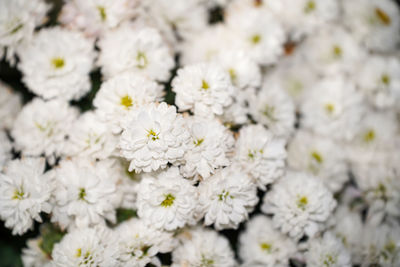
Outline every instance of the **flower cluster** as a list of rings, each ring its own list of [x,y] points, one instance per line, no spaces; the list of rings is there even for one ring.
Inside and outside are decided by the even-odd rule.
[[[21,256],[25,266],[90,266],[109,267],[120,266],[225,267],[284,266],[337,267],[365,266],[400,267],[400,58],[400,9],[394,0],[176,0],[172,2],[167,0],[65,0],[59,10],[44,0],[0,0],[0,57],[3,65],[20,75],[18,81],[8,83],[0,81],[0,218],[13,235],[22,235],[39,227],[39,236],[28,239]],[[12,79],[0,70],[1,79],[8,82]],[[49,16],[58,10],[58,16]]]

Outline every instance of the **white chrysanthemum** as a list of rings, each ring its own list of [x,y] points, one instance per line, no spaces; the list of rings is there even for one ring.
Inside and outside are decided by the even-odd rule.
[[[135,219],[130,219],[117,227],[115,231],[118,236],[118,247],[119,257],[118,259],[122,266],[132,266],[143,267],[147,264],[155,260],[156,256],[159,252],[164,253],[170,252],[177,245],[172,232],[168,232],[153,228],[151,225],[145,224],[143,220]]]
[[[283,27],[280,23],[270,12],[266,12],[262,9],[246,8],[238,12],[233,13],[226,18],[227,27],[230,28],[233,33],[236,37],[233,46],[242,49],[248,53],[254,61],[255,61],[259,64],[266,65],[276,63],[279,57],[283,52],[283,47],[286,37]]]
[[[339,17],[340,11],[339,1],[333,0],[302,0],[296,1],[284,0],[282,4],[284,7],[278,14],[279,18],[284,24],[287,27],[291,37],[296,40],[300,39],[305,35],[312,35],[316,30],[321,29]]]
[[[169,106],[164,102],[158,105],[153,104],[139,108],[137,112],[133,114],[124,127],[120,140],[119,146],[121,150],[121,155],[130,161],[129,171],[135,170],[137,172],[143,171],[147,172],[154,171],[165,168],[168,163],[173,163],[182,160],[190,137],[189,133],[185,125],[185,121],[178,113],[177,115],[175,106]]]
[[[341,149],[338,149],[338,144],[328,138],[326,138],[311,134],[303,130],[299,130],[289,144],[288,151],[288,166],[295,170],[309,173],[317,177],[322,180],[328,189],[335,193],[341,190],[345,182],[349,180],[348,172],[348,168],[345,155]]]
[[[76,120],[72,126],[69,132],[64,151],[65,155],[72,156],[88,157],[94,159],[105,159],[114,154],[118,141],[117,136],[113,135],[105,123],[101,121],[96,114],[91,111],[89,111]]]
[[[264,83],[262,89],[250,101],[250,111],[255,121],[268,127],[269,130],[277,137],[289,138],[294,129],[295,119],[295,109],[293,101],[281,87],[277,86],[270,87],[270,84]]]
[[[341,73],[355,73],[358,69],[361,63],[366,57],[364,49],[359,45],[357,41],[351,33],[340,27],[335,26],[333,27],[324,27],[316,34],[308,38],[302,45],[300,49],[301,53],[304,55],[305,59],[315,72],[324,75],[329,75]]]
[[[217,266],[232,267],[237,265],[234,258],[234,254],[230,246],[228,241],[224,236],[220,235],[215,231],[198,227],[190,231],[183,233],[182,244],[172,252],[172,267],[193,266]]]
[[[97,227],[93,228],[88,228],[78,229],[66,234],[60,242],[54,245],[54,248],[52,252],[52,262],[55,267],[69,267],[80,266],[85,267],[96,266],[101,267],[118,266],[117,258],[119,254],[117,244],[117,236],[110,230],[104,227]]]
[[[13,92],[12,88],[8,86],[0,81],[0,129],[9,129],[13,126],[15,119],[20,111],[22,107],[22,99],[19,94]]]
[[[18,53],[20,60],[18,67],[23,72],[23,81],[32,92],[46,99],[59,98],[64,100],[79,99],[91,89],[89,73],[92,69],[95,56],[93,42],[85,37],[82,33],[70,31],[57,27],[40,30],[34,37],[33,40],[21,48]]]
[[[191,1],[183,0],[175,0],[173,6],[169,0],[149,0],[142,3],[145,12],[141,16],[150,24],[158,28],[168,41],[170,44],[175,45],[181,40],[187,40],[194,36],[195,36],[207,27],[208,18],[207,13],[207,8],[202,2],[202,0],[195,0]]]
[[[177,75],[172,82],[172,89],[176,94],[176,104],[180,111],[191,110],[196,115],[204,117],[212,117],[215,115],[223,115],[223,109],[231,104],[234,92],[234,87],[233,87],[228,73],[216,63],[200,63],[196,64],[190,65],[178,70]]]
[[[35,28],[45,22],[45,17],[47,12],[50,8],[49,4],[42,0],[18,0],[8,1],[0,1],[0,51],[6,48],[6,59],[12,63],[16,62],[13,57],[15,52],[19,45],[30,42]]]
[[[197,192],[196,187],[192,186],[190,182],[181,176],[177,167],[172,167],[167,170],[158,174],[156,178],[147,177],[141,181],[138,188],[137,211],[140,218],[144,220],[148,224],[153,226],[158,229],[173,230],[183,227],[186,223],[193,224],[196,222],[194,218],[195,208],[197,204]]]
[[[250,176],[261,189],[265,189],[265,186],[272,183],[282,176],[284,171],[286,155],[285,144],[286,144],[285,140],[279,138],[275,138],[272,133],[267,130],[261,125],[257,124],[244,127],[240,130],[238,139],[236,143],[235,158],[245,172],[250,175]]]
[[[400,266],[400,228],[397,223],[392,225],[387,224],[383,224],[378,226],[374,225],[366,225],[363,230],[362,250],[363,254],[362,265],[360,266],[374,266],[391,267]]]
[[[21,150],[23,155],[30,156],[38,156],[43,154],[50,159],[61,152],[65,143],[65,138],[78,114],[78,110],[69,106],[69,104],[60,100],[53,100],[46,102],[39,98],[35,98],[29,103],[24,106],[15,121],[11,134],[15,141],[15,146],[17,150]]]
[[[323,237],[312,239],[308,243],[308,250],[306,253],[306,258],[307,266],[314,267],[328,266],[331,267],[350,267],[352,266],[350,254],[349,253],[340,240],[335,237],[331,232],[326,232]]]
[[[0,173],[0,218],[5,221],[5,227],[13,229],[11,233],[15,234],[22,235],[33,226],[33,220],[41,222],[40,212],[50,213],[52,208],[49,202],[51,194],[54,188],[53,180],[48,174],[44,174],[45,166],[45,158],[22,158],[24,159],[10,161],[4,168],[4,173]]]
[[[27,267],[52,267],[52,265],[50,255],[48,255],[40,248],[40,244],[42,244],[43,240],[41,237],[37,237],[39,238],[28,239],[26,244],[28,248],[23,248],[21,258],[24,266]]]
[[[357,84],[361,90],[365,93],[370,103],[379,108],[385,108],[392,107],[400,101],[400,63],[398,59],[394,57],[390,57],[386,58],[384,57],[372,56],[361,66],[361,70],[357,74]]]
[[[133,110],[150,103],[161,100],[163,94],[162,87],[150,79],[132,72],[127,72],[116,76],[115,76],[102,84],[93,102],[96,111],[103,120],[111,125],[114,132],[120,132],[123,123],[129,113]]]
[[[233,164],[232,166],[217,171],[214,175],[200,183],[199,188],[199,205],[197,209],[199,218],[204,217],[204,221],[206,225],[214,224],[214,227],[218,230],[230,228],[236,229],[240,223],[248,218],[248,213],[252,211],[255,206],[258,202],[257,191],[256,185],[251,181],[250,177]]]
[[[294,256],[297,250],[296,245],[293,241],[285,235],[274,229],[270,218],[262,215],[257,215],[250,220],[246,225],[246,230],[242,232],[239,239],[240,249],[240,258],[244,261],[243,266],[249,266],[258,265],[268,267],[284,267],[288,266],[290,257]]]
[[[356,90],[355,86],[350,80],[340,76],[333,76],[322,80],[314,85],[314,87],[310,90],[301,106],[302,118],[300,125],[318,134],[330,137],[337,140],[350,140],[355,134],[357,127],[360,122],[364,111],[362,95]]]
[[[174,60],[172,55],[162,37],[156,29],[147,27],[136,28],[130,24],[125,24],[114,30],[107,33],[99,42],[99,47],[101,51],[99,57],[99,63],[102,68],[102,73],[108,78],[120,73],[127,71],[131,71],[158,81],[167,81],[170,76],[170,71],[174,66]]]
[[[112,167],[113,161],[109,160],[94,162],[84,158],[64,159],[55,170],[56,186],[55,192],[53,198],[54,206],[52,216],[52,222],[57,222],[63,228],[67,227],[72,228],[76,227],[81,228],[105,223],[105,218],[111,222],[115,222],[115,212],[118,202],[118,198],[116,190],[116,175],[113,171]]]
[[[399,9],[395,1],[389,0],[354,0],[352,1],[342,0],[344,15],[343,21],[352,31],[354,36],[364,43],[367,48],[383,52],[395,49],[400,40],[400,39],[397,33],[400,31],[400,14]]]
[[[12,158],[11,149],[12,151],[12,145],[6,133],[2,130],[0,130],[0,172],[6,163],[6,162]]]
[[[135,16],[136,12],[135,8],[139,1],[135,0],[116,0],[112,1],[102,0],[90,0],[86,1],[72,0],[68,0],[63,6],[60,14],[59,21],[67,27],[70,28],[82,30],[87,34],[91,36],[98,36],[105,32],[106,30],[115,28],[123,22],[127,21]]]
[[[234,143],[234,139],[230,131],[226,127],[216,120],[214,119],[209,120],[196,117],[190,117],[186,119],[191,137],[184,158],[184,164],[181,165],[181,171],[184,176],[188,178],[194,177],[197,181],[199,174],[202,178],[207,178],[216,171],[215,169],[230,165],[229,154],[233,149]]]
[[[321,181],[314,177],[303,173],[289,172],[274,185],[271,192],[266,193],[262,209],[263,212],[273,215],[273,223],[275,228],[279,228],[282,232],[288,234],[295,239],[299,239],[304,235],[311,237],[323,229],[325,223],[331,214],[336,205],[336,201],[334,200],[331,192],[325,187]]]

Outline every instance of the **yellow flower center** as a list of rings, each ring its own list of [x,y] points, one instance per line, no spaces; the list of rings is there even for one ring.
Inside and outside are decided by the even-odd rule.
[[[140,69],[144,69],[148,65],[148,61],[146,56],[144,52],[139,51],[137,54],[136,58],[137,64],[136,66]]]
[[[175,198],[172,194],[167,194],[165,197],[165,198],[161,203],[160,205],[163,207],[169,207],[173,205]]]
[[[375,131],[371,129],[372,130],[368,130],[364,135],[363,138],[364,142],[368,143],[372,142],[375,138]]]
[[[209,88],[209,84],[204,80],[202,80],[202,87],[201,88],[205,90],[208,90]]]
[[[387,13],[383,10],[379,8],[375,8],[375,14],[376,16],[383,25],[387,26],[391,24],[391,19]]]
[[[314,151],[311,153],[311,157],[318,163],[321,164],[323,162],[323,158],[322,158],[321,154],[316,151]]]
[[[105,21],[107,17],[105,9],[103,6],[97,6],[98,11],[100,15],[101,20],[104,21]]]
[[[385,75],[382,75],[381,80],[383,84],[387,86],[388,85],[390,84],[390,78],[387,74],[383,74]]]
[[[335,111],[335,107],[334,104],[330,103],[326,103],[324,107],[327,113],[331,115]]]
[[[86,191],[85,188],[80,188],[79,195],[79,200],[85,200],[86,195]]]
[[[52,64],[55,69],[59,69],[64,67],[65,63],[64,59],[59,57],[55,57],[57,58],[53,58],[51,61]]]
[[[203,143],[204,139],[203,138],[199,139],[198,139],[192,142],[194,143],[197,148],[199,146]]]
[[[338,59],[342,57],[343,52],[341,47],[337,45],[334,45],[332,51],[333,51],[333,55],[335,59]]]
[[[297,204],[298,208],[302,209],[300,210],[305,210],[306,207],[308,203],[308,198],[305,196],[300,197],[297,201]]]
[[[304,12],[307,14],[308,13],[310,13],[316,9],[316,3],[313,1],[308,1],[305,6],[304,8]]]
[[[231,67],[228,71],[230,76],[231,82],[234,83],[235,83],[235,82],[237,78],[236,71],[232,68]]]
[[[12,199],[22,200],[23,199],[25,194],[22,188],[21,190],[15,189],[14,193],[12,197]]]
[[[123,106],[127,109],[128,109],[133,105],[133,101],[131,97],[128,95],[124,95],[126,96],[122,97],[120,102],[122,106]]]
[[[260,248],[264,251],[269,253],[270,251],[271,253],[272,245],[269,243],[263,242],[265,243],[261,243],[260,245]]]
[[[258,34],[256,34],[251,37],[251,42],[254,44],[258,44],[261,40],[261,36]]]
[[[158,140],[159,138],[157,133],[152,129],[148,131],[147,137],[152,139],[154,141]]]

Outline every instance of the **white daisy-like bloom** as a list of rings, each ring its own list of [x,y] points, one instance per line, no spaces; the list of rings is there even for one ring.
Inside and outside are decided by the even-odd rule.
[[[168,163],[175,163],[183,159],[187,144],[191,138],[182,116],[176,112],[175,106],[169,106],[164,102],[160,104],[153,104],[139,108],[130,118],[125,125],[120,139],[119,146],[121,150],[121,155],[130,162],[129,171],[135,170],[137,172],[143,171],[148,172],[166,168]]]
[[[116,154],[115,150],[118,143],[118,139],[117,136],[113,135],[108,126],[108,125],[101,121],[97,115],[93,111],[89,111],[79,117],[73,124],[69,132],[64,151],[64,155],[71,156],[88,157],[94,159],[105,159],[112,155]]]
[[[336,140],[349,140],[353,138],[364,113],[365,109],[363,105],[363,96],[357,91],[353,82],[343,76],[339,75],[323,79],[314,85],[314,86],[307,94],[304,101],[301,106],[302,119],[300,123],[301,127],[308,129],[318,134],[332,138]]]
[[[344,15],[343,22],[351,29],[353,33],[367,48],[381,52],[386,52],[395,49],[400,40],[399,36],[397,34],[400,30],[400,14],[398,4],[391,0],[362,0],[350,1],[342,0],[343,11]]]
[[[341,241],[335,237],[333,233],[327,231],[322,237],[311,239],[308,243],[308,250],[306,253],[306,258],[307,266],[314,267],[326,266],[329,267],[350,267],[352,266],[350,253],[348,251],[343,245]]]
[[[194,219],[197,202],[197,189],[187,180],[182,177],[177,167],[172,167],[167,170],[160,173],[155,177],[147,177],[141,181],[138,187],[137,212],[139,217],[144,220],[147,224],[151,225],[158,229],[164,229],[168,231],[174,230],[181,228],[187,224],[193,224],[197,221]]]
[[[200,183],[199,188],[199,204],[197,208],[198,217],[200,218],[204,217],[204,221],[205,225],[209,225],[214,224],[214,227],[219,230],[232,228],[236,230],[239,224],[248,218],[248,214],[253,210],[258,201],[256,186],[247,174],[240,170],[240,168],[234,165],[229,166],[229,167],[218,170],[214,175]]]
[[[226,17],[226,24],[231,30],[236,37],[233,46],[242,49],[248,53],[253,60],[262,65],[269,65],[277,62],[279,56],[283,54],[283,45],[286,39],[284,28],[276,17],[271,12],[267,12],[263,9],[245,8],[238,12],[234,12]]]
[[[202,0],[194,0],[190,1],[182,0],[176,0],[173,5],[167,0],[150,0],[142,3],[142,7],[145,11],[141,18],[142,18],[150,24],[158,28],[171,45],[176,45],[181,39],[186,40],[191,38],[207,28],[208,16],[207,9]]]
[[[357,84],[361,90],[366,94],[368,101],[378,108],[390,108],[400,101],[400,61],[394,57],[371,56],[361,67],[361,70],[357,74]]]
[[[50,255],[46,254],[40,247],[40,245],[43,241],[44,240],[40,237],[36,238],[28,239],[26,243],[27,247],[22,249],[22,251],[21,258],[24,266],[29,267],[52,267],[52,263],[51,260]]]
[[[363,234],[362,247],[363,257],[361,266],[369,266],[374,265],[386,267],[394,267],[400,265],[400,226],[396,223],[392,225],[387,224],[375,225],[366,225],[363,230]]]
[[[234,89],[228,72],[216,63],[199,63],[197,64],[189,65],[178,70],[177,75],[172,82],[172,89],[176,94],[176,104],[181,112],[182,111],[191,110],[196,115],[209,118],[215,115],[222,115],[224,111],[224,108],[232,104],[234,93]]]
[[[97,226],[99,227],[78,229],[72,231],[66,234],[60,242],[55,244],[51,255],[53,267],[66,267],[81,266],[85,267],[94,266],[105,267],[114,266],[118,266],[117,258],[119,253],[117,243],[117,237],[115,233],[107,228]]]
[[[289,258],[293,256],[297,250],[295,242],[285,235],[274,229],[271,219],[262,215],[257,215],[250,220],[246,225],[246,230],[242,232],[239,238],[239,253],[240,257],[243,261],[243,266],[256,266],[258,265],[268,267],[285,267],[289,265]]]
[[[105,223],[105,219],[111,222],[115,222],[115,210],[120,202],[116,190],[116,175],[112,168],[113,160],[106,160],[95,162],[85,158],[75,158],[63,160],[55,170],[54,174],[56,181],[56,188],[53,197],[54,206],[51,221],[57,223],[63,228],[82,228]]]
[[[344,183],[349,180],[348,169],[345,154],[338,148],[338,144],[332,140],[328,138],[315,135],[303,130],[298,130],[289,144],[288,149],[288,165],[291,169],[308,173],[317,177],[323,181],[326,187],[334,193],[340,191],[342,188]]]
[[[334,226],[332,230],[336,237],[340,239],[346,249],[350,252],[352,261],[354,263],[360,263],[362,250],[361,247],[362,236],[363,226],[361,215],[358,211],[351,211],[347,206],[341,205],[336,210],[334,217]]]
[[[364,50],[351,33],[346,31],[343,27],[334,26],[332,27],[324,27],[316,34],[308,38],[301,46],[300,51],[304,56],[306,61],[315,72],[321,75],[331,75],[341,73],[355,73],[358,69],[360,65],[367,57]]]
[[[0,51],[6,48],[6,59],[13,64],[15,63],[14,54],[20,44],[30,42],[35,28],[45,22],[46,14],[51,6],[43,0],[18,0],[14,1],[0,1]]]
[[[271,192],[266,193],[264,197],[264,202],[261,208],[264,213],[273,215],[273,224],[275,228],[279,228],[283,233],[288,234],[291,238],[299,239],[305,235],[312,237],[317,233],[323,230],[325,222],[327,221],[336,205],[336,202],[333,197],[331,192],[324,186],[322,182],[315,177],[299,172],[288,172],[285,177],[281,178],[273,187]]]
[[[17,93],[13,92],[12,88],[0,81],[0,129],[9,129],[13,126],[15,119],[20,111],[22,107],[22,100],[21,96]]]
[[[28,43],[19,49],[18,53],[20,60],[18,67],[23,73],[23,81],[27,86],[29,90],[45,99],[59,98],[65,100],[78,100],[91,89],[89,73],[93,66],[95,55],[93,41],[86,38],[82,33],[71,31],[58,27],[41,29],[34,37],[32,41]]]
[[[156,101],[160,101],[163,95],[163,91],[162,87],[152,80],[133,72],[127,72],[116,76],[115,76],[102,84],[93,102],[96,112],[102,120],[111,125],[114,133],[120,133],[122,125],[128,114],[133,110]]]
[[[11,155],[12,148],[12,144],[8,137],[7,136],[6,132],[2,130],[0,130],[0,171],[1,171],[6,162],[12,158],[12,153]]]
[[[4,173],[0,173],[0,216],[1,220],[5,221],[5,227],[12,229],[13,235],[21,235],[33,227],[34,220],[40,222],[42,221],[40,215],[41,212],[50,213],[52,208],[50,203],[50,199],[54,186],[53,180],[49,174],[44,174],[45,166],[45,158],[23,158],[20,160],[15,160],[8,162],[4,168]]]
[[[78,110],[72,107],[67,103],[61,100],[57,99],[45,102],[39,98],[35,98],[29,103],[24,106],[15,121],[12,129],[11,134],[15,141],[15,148],[21,151],[23,155],[30,156],[38,156],[43,154],[48,158],[53,160],[55,155],[60,155],[65,143],[65,138],[78,114]]]
[[[100,52],[98,62],[102,69],[102,73],[108,78],[120,73],[127,71],[131,71],[157,81],[166,81],[169,79],[171,70],[175,65],[173,56],[160,34],[155,28],[147,27],[137,27],[128,23],[118,27],[118,28],[105,34],[99,41]]]
[[[255,121],[266,126],[275,136],[284,138],[286,139],[290,137],[294,130],[295,118],[295,109],[293,101],[287,93],[278,85],[274,86],[265,82],[260,91],[250,99],[250,113]]]
[[[115,230],[118,237],[118,243],[119,261],[121,266],[132,266],[143,267],[155,260],[158,253],[167,253],[172,251],[177,244],[172,232],[168,232],[156,229],[150,225],[145,224],[143,220],[133,218],[119,225]]]
[[[234,254],[227,239],[223,236],[212,230],[197,227],[182,234],[181,243],[172,253],[172,263],[171,267],[194,266],[219,266],[230,267],[237,266],[234,258]]]
[[[191,137],[187,147],[187,150],[184,156],[184,163],[180,166],[181,172],[185,178],[189,178],[193,177],[195,181],[199,179],[204,179],[209,177],[220,167],[228,166],[231,162],[229,158],[230,153],[232,152],[235,141],[231,132],[223,125],[215,119],[208,120],[194,116],[186,119]]]
[[[63,6],[58,20],[64,25],[69,28],[80,30],[91,36],[98,36],[102,34],[107,30],[115,28],[122,23],[129,20],[135,16],[137,12],[136,8],[139,2],[136,0],[118,0],[114,1],[100,0],[81,1],[77,0],[68,0]]]
[[[265,190],[267,184],[271,184],[283,175],[285,166],[285,161],[287,154],[285,149],[286,141],[280,138],[276,138],[272,133],[259,124],[255,125],[251,125],[241,128],[235,148],[235,157],[234,157],[244,171],[252,178],[259,188]]]
[[[337,19],[340,13],[340,6],[338,1],[334,0],[304,0],[296,1],[284,0],[282,4],[285,8],[281,9],[278,15],[280,19],[288,29],[289,32],[292,39],[298,40],[307,35],[311,35],[319,29],[322,29]]]
[[[250,122],[249,116],[250,110],[249,106],[250,100],[254,98],[256,93],[257,89],[252,87],[242,89],[235,87],[234,92],[233,103],[226,108],[225,108],[222,116],[218,116],[218,119],[222,121],[227,127],[231,127],[239,125],[244,125]]]

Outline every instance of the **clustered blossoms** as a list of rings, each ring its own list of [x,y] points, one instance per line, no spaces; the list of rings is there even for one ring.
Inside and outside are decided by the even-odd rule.
[[[329,267],[371,266],[400,267],[400,94],[400,8],[394,0],[129,0],[64,0],[57,16],[49,16],[59,9],[44,0],[0,0],[0,64],[19,74],[20,80],[16,81],[0,71],[0,125],[0,218],[13,235],[22,235],[30,231],[40,232],[36,237],[28,239],[21,256],[26,267],[113,266],[232,267],[286,267],[290,266]]]

